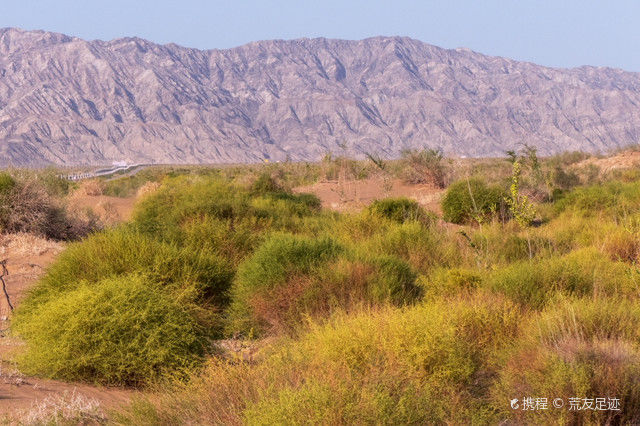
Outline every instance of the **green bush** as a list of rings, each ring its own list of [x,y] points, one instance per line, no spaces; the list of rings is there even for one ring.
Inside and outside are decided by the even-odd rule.
[[[29,294],[22,304],[24,310],[33,311],[38,310],[43,303],[56,298],[64,292],[72,291],[83,282],[96,282],[111,277],[133,273],[145,273],[155,282],[173,292],[176,299],[186,299],[195,301],[204,306],[210,306],[219,311],[224,307],[228,299],[227,291],[233,276],[233,272],[225,260],[214,254],[203,250],[199,252],[160,242],[149,237],[126,228],[121,228],[95,234],[81,242],[70,245],[49,269],[46,274]]]
[[[230,264],[235,265],[239,263],[263,241],[263,235],[251,221],[235,221],[231,219],[220,219],[206,215],[185,221],[181,227],[182,235],[182,244],[190,250],[210,252],[215,253],[229,260]]]
[[[157,286],[153,280],[140,275],[127,275],[105,279],[94,283],[83,281],[77,284],[73,290],[61,293],[45,302],[36,310],[18,310],[11,327],[27,344],[27,351],[18,358],[21,369],[27,373],[65,380],[79,380],[114,385],[146,385],[163,378],[186,374],[201,363],[207,341],[207,334],[197,322],[190,306]]]
[[[497,186],[488,186],[480,179],[472,178],[474,179],[463,180],[453,183],[448,189],[442,200],[441,204],[444,220],[454,223],[459,224],[476,222],[485,220],[492,217],[504,217],[504,203],[505,191]]]
[[[230,219],[245,216],[249,209],[249,200],[246,192],[227,183],[218,178],[201,177],[197,178],[178,177],[166,180],[158,190],[146,197],[136,205],[133,217],[133,223],[142,232],[171,241],[179,240],[181,233],[180,226],[190,219],[206,215],[220,219]]]
[[[575,172],[571,171],[566,171],[562,166],[555,166],[553,173],[553,183],[555,187],[563,190],[572,189],[580,184],[580,178]]]
[[[434,222],[435,218],[424,210],[416,201],[405,198],[386,198],[388,199],[376,200],[367,209],[370,213],[381,216],[394,221],[401,223],[408,221],[421,221],[427,223]]]
[[[375,234],[362,243],[364,250],[382,255],[392,255],[403,259],[418,271],[425,272],[437,266],[444,267],[458,264],[461,260],[455,242],[447,238],[439,229],[416,222],[409,222],[400,224],[392,223],[386,227],[380,226]]]
[[[475,271],[459,268],[449,269],[441,268],[434,271],[428,276],[421,276],[418,281],[425,293],[425,298],[435,298],[440,297],[453,298],[458,297],[462,294],[469,294],[479,287],[480,287],[483,281],[483,275]]]
[[[185,226],[205,218],[226,221],[234,228],[240,223],[242,228],[249,225],[258,233],[266,229],[283,230],[296,230],[300,225],[300,218],[311,216],[320,209],[320,201],[311,194],[293,194],[285,192],[268,192],[264,194],[252,196],[248,190],[230,184],[217,177],[200,176],[198,177],[179,177],[166,180],[158,190],[143,199],[136,207],[133,219],[134,226],[142,232],[167,241],[182,243],[185,237]]]
[[[232,290],[232,301],[229,317],[229,331],[233,333],[263,333],[269,331],[294,331],[307,316],[315,318],[327,317],[332,311],[368,305],[385,303],[404,304],[419,298],[420,290],[415,284],[416,275],[407,263],[391,256],[357,256],[330,239],[314,239],[289,235],[278,235],[268,240],[249,258],[239,267],[237,277]]]
[[[60,171],[52,167],[49,167],[37,174],[37,179],[44,187],[50,196],[58,197],[62,197],[68,194],[75,184],[68,180],[60,176]]]
[[[285,192],[283,188],[280,184],[279,185],[269,172],[262,172],[258,177],[251,185],[250,190],[253,195],[263,195],[271,193]]]
[[[250,203],[252,208],[251,215],[261,220],[271,228],[284,229],[297,225],[296,218],[307,217],[317,212],[320,208],[320,201],[313,194],[304,194],[296,195],[285,193],[279,193],[253,198]]]
[[[613,186],[609,185],[605,186],[601,185],[589,186],[591,187],[580,188],[565,194],[555,203],[557,211],[560,212],[569,209],[583,213],[591,214],[601,212],[614,207],[618,201],[616,195],[617,189]]]
[[[607,183],[577,188],[563,195],[554,205],[557,213],[567,211],[578,213],[585,216],[601,216],[605,215],[614,220],[622,218],[628,215],[640,212],[640,181],[627,182],[611,181]]]
[[[422,304],[400,309],[388,306],[352,314],[339,313],[323,324],[311,323],[309,332],[295,339],[284,339],[263,348],[261,357],[253,363],[212,361],[202,376],[180,392],[170,392],[158,401],[147,399],[137,403],[119,415],[118,420],[126,424],[144,424],[151,417],[161,423],[183,422],[199,424],[495,424],[502,420],[489,405],[491,381],[500,365],[499,355],[516,337],[523,316],[513,305],[490,297]]]
[[[252,329],[261,330],[267,325],[256,316],[252,315],[252,300],[256,295],[272,293],[288,281],[295,274],[308,274],[314,266],[326,264],[330,260],[335,258],[344,248],[330,238],[314,239],[293,236],[289,234],[274,235],[267,240],[256,250],[252,256],[239,266],[236,279],[232,287],[231,295],[230,320],[229,331],[234,332],[248,332]]]

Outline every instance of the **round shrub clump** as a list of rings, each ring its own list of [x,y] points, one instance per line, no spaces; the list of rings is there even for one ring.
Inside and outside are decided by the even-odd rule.
[[[407,263],[392,256],[358,256],[328,238],[314,239],[289,235],[279,235],[269,240],[240,266],[232,290],[232,301],[229,318],[229,331],[233,333],[256,334],[267,332],[294,332],[306,318],[324,318],[337,309],[348,309],[368,305],[389,303],[400,305],[413,301],[420,296],[420,289],[415,284],[416,275]]]
[[[307,274],[316,266],[325,264],[345,249],[332,239],[327,238],[315,239],[300,237],[289,234],[279,234],[268,239],[256,250],[252,256],[239,266],[236,279],[231,290],[231,303],[229,317],[229,328],[231,332],[244,332],[262,328],[260,322],[252,313],[253,309],[252,300],[256,294],[271,293],[284,284],[295,274]]]
[[[204,249],[197,251],[162,242],[125,227],[95,234],[81,242],[72,244],[64,251],[23,303],[26,309],[36,308],[42,300],[59,297],[60,292],[71,290],[82,281],[95,282],[109,277],[138,272],[147,274],[156,282],[181,294],[186,294],[203,304],[211,304],[221,307],[228,301],[226,293],[231,283],[233,271],[226,261],[217,255]]]
[[[251,185],[250,190],[253,195],[262,195],[270,193],[283,192],[284,188],[277,182],[269,172],[264,172],[259,175]]]
[[[416,201],[405,198],[386,198],[388,199],[376,200],[368,207],[368,211],[373,214],[378,215],[397,222],[402,223],[410,221],[432,222],[433,217],[422,208]]]
[[[21,369],[27,373],[65,380],[88,381],[111,385],[146,385],[166,377],[187,374],[201,363],[208,339],[205,332],[195,319],[189,304],[160,289],[147,277],[140,275],[127,275],[107,279],[91,284],[85,281],[72,290],[49,300],[34,311],[17,310],[13,326],[16,334],[27,342],[27,350],[18,360]]]
[[[93,218],[82,219],[78,216],[70,215],[57,199],[51,196],[41,181],[34,179],[15,180],[9,175],[5,173],[0,173],[0,232],[13,233],[21,232],[30,233],[56,240],[75,240],[83,237],[99,228],[99,223]]]
[[[181,233],[181,225],[190,219],[206,215],[220,219],[232,219],[246,216],[249,210],[248,201],[248,192],[232,185],[216,177],[197,177],[189,179],[185,177],[178,177],[165,180],[160,188],[137,203],[133,216],[133,224],[140,231],[168,241],[180,241]]]
[[[475,222],[487,219],[493,216],[504,216],[504,203],[505,191],[499,187],[486,185],[481,179],[475,179],[462,180],[454,183],[450,186],[442,200],[441,204],[444,220],[458,224],[462,224]]]

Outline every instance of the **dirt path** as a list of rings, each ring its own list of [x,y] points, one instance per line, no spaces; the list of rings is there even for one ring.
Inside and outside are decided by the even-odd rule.
[[[406,197],[415,200],[428,210],[440,213],[440,199],[444,191],[431,185],[408,185],[398,179],[387,181],[381,178],[369,178],[365,179],[342,182],[335,181],[319,182],[315,184],[295,188],[293,192],[303,192],[312,193],[319,197],[324,207],[339,211],[354,211],[362,208],[377,199],[392,197]]]
[[[0,336],[0,424],[5,416],[16,416],[21,417],[31,410],[41,409],[48,402],[58,403],[63,399],[72,395],[80,395],[99,402],[101,407],[109,408],[129,400],[133,391],[104,388],[81,384],[77,384],[27,377],[18,372],[11,358],[21,350],[23,343],[3,332]],[[64,248],[64,244],[39,238],[29,234],[13,234],[9,235],[0,235],[0,260],[7,259],[7,266],[10,275],[5,278],[10,299],[14,306],[18,306],[28,290],[44,272]],[[0,329],[5,330],[10,324],[10,310],[3,294],[0,293]]]

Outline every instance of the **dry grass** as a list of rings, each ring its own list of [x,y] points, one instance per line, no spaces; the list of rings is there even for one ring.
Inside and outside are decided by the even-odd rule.
[[[151,182],[147,182],[138,189],[136,195],[137,198],[141,198],[153,193],[160,187],[160,183],[158,182],[153,182],[149,181]]]
[[[39,256],[47,252],[58,253],[64,249],[65,244],[61,242],[51,240],[28,233],[20,232],[11,234],[0,234],[0,258],[4,258],[9,255],[13,257],[22,256]]]
[[[104,183],[101,181],[96,179],[93,179],[82,182],[77,191],[78,193],[89,196],[98,196],[103,195],[104,191]]]
[[[61,424],[78,425],[87,425],[102,424],[106,423],[106,417],[100,405],[99,401],[88,397],[74,390],[71,392],[65,392],[61,395],[49,396],[36,403],[30,408],[15,416],[13,420],[22,425],[57,425]]]

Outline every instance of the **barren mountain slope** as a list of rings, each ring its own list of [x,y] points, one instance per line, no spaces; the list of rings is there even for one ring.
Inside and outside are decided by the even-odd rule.
[[[499,155],[523,142],[537,146],[542,154],[566,150],[602,151],[640,142],[640,74],[605,68],[554,69],[475,53],[465,49],[446,50],[411,39],[380,37],[357,41],[314,39],[257,42],[231,49],[203,51],[131,38],[109,41],[87,41],[49,32],[0,29],[0,165],[79,164],[103,164],[118,160],[137,162],[182,163],[317,159],[329,151],[359,156],[368,151],[391,157],[408,147],[440,147],[449,153],[471,156]]]

